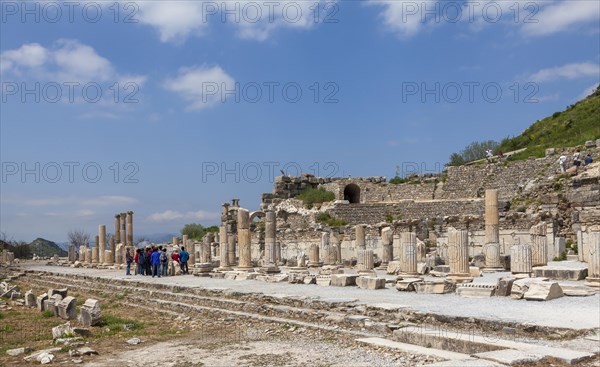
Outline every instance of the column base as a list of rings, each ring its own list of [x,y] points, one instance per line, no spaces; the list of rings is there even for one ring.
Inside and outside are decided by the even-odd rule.
[[[596,278],[588,277],[587,276],[585,284],[586,286],[595,287],[600,287],[600,278]]]
[[[399,277],[406,278],[418,278],[422,276],[417,272],[399,272],[401,273],[397,273],[398,278]]]
[[[310,268],[322,267],[323,265],[323,263],[321,262],[308,262],[307,267]]]
[[[358,276],[376,276],[376,272],[373,270],[359,270],[358,272]]]
[[[506,271],[504,267],[484,267],[483,269],[482,267],[482,272],[487,273],[501,272],[505,272]]]
[[[309,272],[307,267],[291,267],[288,272],[291,273],[306,273],[308,274]]]
[[[449,274],[446,279],[447,279],[455,283],[469,283],[473,282],[473,277],[469,274]]]
[[[223,267],[219,267],[215,269],[213,269],[217,272],[222,272],[231,271],[232,269],[231,267],[227,266]]]
[[[245,272],[254,272],[254,267],[236,267],[235,269],[236,271]]]
[[[276,265],[272,264],[269,265],[265,266],[264,266],[259,269],[260,274],[261,273],[268,274],[274,274],[281,273],[281,271]]]

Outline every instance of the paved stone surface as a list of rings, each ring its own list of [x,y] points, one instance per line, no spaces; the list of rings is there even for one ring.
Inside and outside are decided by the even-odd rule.
[[[374,337],[372,338],[360,338],[356,340],[366,344],[377,346],[382,346],[402,350],[403,352],[415,354],[428,355],[446,359],[449,360],[467,360],[472,359],[469,355],[460,353],[431,348],[428,348],[410,344],[393,341],[388,339]]]
[[[588,297],[564,297],[548,302],[529,302],[513,300],[509,297],[473,298],[468,301],[454,294],[435,295],[431,294],[418,294],[410,292],[399,292],[393,287],[375,291],[360,289],[356,287],[320,287],[313,285],[262,282],[254,280],[243,281],[185,276],[156,278],[137,276],[125,276],[124,271],[74,268],[39,265],[27,265],[27,269],[65,274],[91,275],[111,279],[121,279],[173,285],[184,287],[201,287],[209,289],[229,289],[237,292],[275,294],[298,297],[307,296],[323,299],[331,298],[348,299],[355,299],[360,303],[370,304],[381,303],[408,305],[415,310],[451,316],[477,317],[485,319],[533,324],[552,327],[566,327],[576,329],[600,328],[600,314],[598,310],[600,299],[600,294]],[[510,275],[506,272],[486,274],[473,282],[494,283],[497,278]],[[564,313],[560,310],[577,310],[577,312]],[[378,272],[378,276],[384,276],[384,272]]]

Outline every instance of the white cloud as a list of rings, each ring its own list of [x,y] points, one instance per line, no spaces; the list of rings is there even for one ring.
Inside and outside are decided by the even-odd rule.
[[[95,212],[89,209],[82,209],[75,213],[79,216],[91,216],[95,215]]]
[[[555,2],[541,8],[540,12],[533,17],[539,21],[536,23],[525,23],[522,28],[523,33],[532,36],[543,36],[579,27],[583,25],[594,24],[597,26],[600,19],[600,4],[599,0],[569,0],[563,1]]]
[[[0,54],[0,66],[3,74],[10,72],[16,76],[22,78],[38,79],[38,81],[69,82],[78,82],[82,83],[95,82],[102,82],[133,81],[139,84],[143,84],[146,76],[132,75],[122,75],[117,72],[109,60],[99,55],[94,48],[73,39],[59,39],[47,48],[37,43],[24,44],[19,48],[5,51]]]
[[[138,203],[136,198],[125,196],[104,196],[90,197],[68,196],[58,196],[56,197],[52,197],[29,199],[23,200],[19,198],[6,198],[5,202],[16,203],[21,205],[37,207],[60,206],[66,206],[64,205],[72,206],[77,205],[93,207],[128,205]]]
[[[100,196],[98,197],[94,197],[85,199],[81,201],[82,204],[88,206],[108,206],[115,205],[113,206],[124,205],[129,205],[137,203],[137,199],[132,197],[124,196]]]
[[[203,19],[203,9],[207,2],[195,0],[197,1],[146,1],[136,2],[139,12],[134,16],[143,24],[149,25],[157,29],[162,42],[180,42],[187,38],[190,34],[203,35],[208,24]],[[211,2],[215,4],[219,3]]]
[[[148,218],[148,221],[155,222],[162,222],[178,220],[206,220],[219,218],[220,214],[216,212],[211,212],[202,210],[196,211],[191,211],[183,213],[178,211],[170,210],[164,210],[166,211],[151,214]]]
[[[600,78],[600,65],[588,62],[583,63],[574,63],[556,67],[543,69],[529,76],[530,81],[539,83],[553,81],[559,79],[575,80],[581,78]]]
[[[235,89],[235,80],[229,75],[219,66],[210,67],[200,66],[186,68],[181,68],[178,73],[177,77],[168,80],[164,83],[164,87],[169,90],[177,93],[187,101],[189,102],[188,109],[193,110],[200,110],[211,106],[222,101],[225,97],[225,90],[230,91]]]

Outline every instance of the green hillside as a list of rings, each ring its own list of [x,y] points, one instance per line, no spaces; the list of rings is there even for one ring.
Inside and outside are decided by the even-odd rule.
[[[580,145],[589,140],[595,140],[600,138],[600,85],[594,93],[573,105],[569,106],[565,111],[555,113],[551,116],[538,121],[533,124],[518,136],[504,139],[496,150],[506,152],[527,148],[527,150],[514,155],[511,159],[524,159],[532,156],[543,157],[547,148],[573,147]]]
[[[50,257],[56,254],[62,257],[67,256],[67,252],[61,248],[55,243],[51,241],[42,238],[38,238],[31,242],[28,246],[32,254],[37,254],[35,255],[46,257]]]

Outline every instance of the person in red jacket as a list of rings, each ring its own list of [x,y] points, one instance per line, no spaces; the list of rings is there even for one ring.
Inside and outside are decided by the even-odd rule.
[[[176,251],[175,250],[171,256],[174,262],[175,262],[179,264],[179,253]]]

